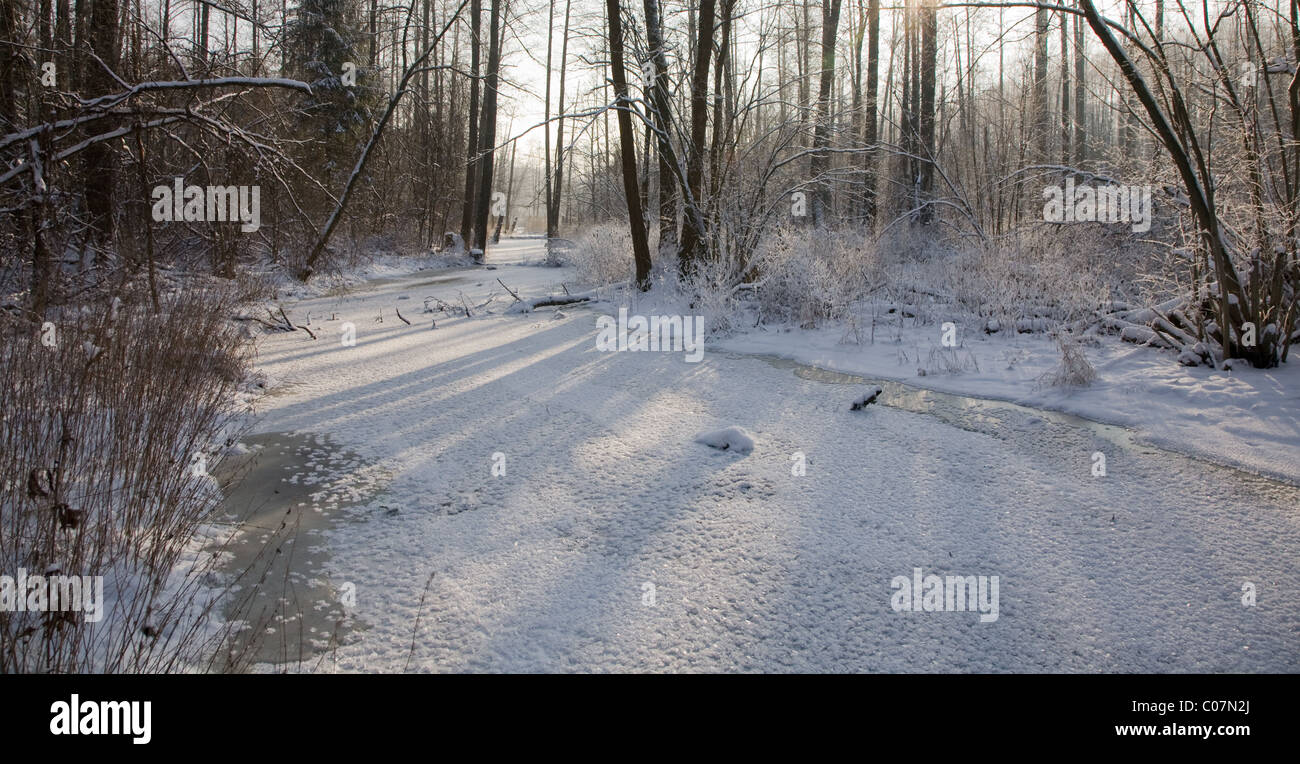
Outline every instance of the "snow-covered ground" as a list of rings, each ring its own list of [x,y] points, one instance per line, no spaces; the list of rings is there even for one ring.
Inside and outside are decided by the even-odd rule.
[[[1054,388],[1039,381],[1060,363],[1061,353],[1047,335],[1004,332],[992,335],[957,323],[957,348],[945,349],[941,344],[941,324],[897,327],[892,321],[881,321],[872,344],[866,329],[861,342],[846,342],[843,328],[790,332],[760,328],[722,341],[718,347],[735,351],[776,355],[827,369],[901,381],[919,387],[1009,401],[1064,412],[1133,429],[1142,440],[1300,485],[1300,363],[1297,358],[1277,369],[1259,370],[1240,366],[1233,370],[1181,366],[1174,354],[1128,344],[1111,337],[1082,348],[1099,375],[1096,382],[1085,388]]]
[[[1300,489],[1149,447],[1032,410],[970,401],[931,415],[891,405],[889,390],[859,412],[848,409],[870,386],[815,376],[712,346],[696,364],[679,352],[598,352],[596,317],[618,311],[610,302],[505,314],[513,300],[496,279],[525,298],[563,290],[568,271],[518,263],[540,259],[540,241],[508,239],[488,255],[494,268],[416,274],[285,305],[295,320],[310,314],[315,342],[299,331],[262,337],[257,362],[281,390],[262,401],[258,432],[308,432],[327,437],[383,475],[377,494],[326,533],[330,587],[356,593],[348,612],[361,623],[316,671],[1300,671]],[[1297,462],[1294,369],[1217,376],[1212,370],[1168,371],[1151,350],[1088,349],[1101,377],[1097,389],[1070,397],[1029,389],[1047,363],[1023,340],[964,338],[981,370],[920,378],[925,384],[1061,406],[1112,421],[1132,421],[1152,435],[1254,467],[1293,475]],[[838,345],[842,333],[768,333],[731,337],[726,349],[799,356],[822,365],[914,380],[917,370],[897,354],[930,356],[924,343]],[[920,575],[998,577],[996,621],[972,612],[896,612],[897,579]],[[710,448],[695,436],[735,426],[754,439],[752,450]],[[1198,400],[1237,408],[1219,421]],[[355,325],[355,346],[341,342],[345,321]],[[470,318],[440,309],[469,305]],[[1095,474],[1098,452],[1106,458],[1105,476]]]

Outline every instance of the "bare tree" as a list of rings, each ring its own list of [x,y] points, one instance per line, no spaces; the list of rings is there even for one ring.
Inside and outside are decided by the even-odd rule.
[[[695,63],[692,72],[691,95],[691,126],[687,157],[687,205],[694,208],[685,217],[679,256],[679,267],[683,277],[690,277],[694,271],[694,261],[699,255],[698,249],[704,235],[702,213],[698,206],[703,188],[704,155],[707,130],[709,69],[711,59],[715,9],[715,0],[701,0],[699,13]]]
[[[629,96],[623,57],[624,41],[619,0],[606,0],[606,5],[609,34],[611,73],[615,95],[614,107],[617,111],[617,117],[620,136],[620,150],[624,190],[629,218],[633,248],[636,284],[643,290],[649,289],[650,254],[636,167],[635,136],[630,110],[634,108]]]
[[[675,250],[677,243],[677,208],[674,190],[677,184],[675,173],[677,163],[671,140],[674,129],[669,91],[668,67],[659,9],[659,0],[642,0],[646,20],[650,70],[654,78],[651,88],[650,106],[653,118],[652,127],[657,139],[658,177],[659,251],[661,255]]]
[[[571,160],[564,148],[564,125],[566,70],[570,24],[571,0],[566,0],[564,30],[560,63],[558,95],[558,116],[556,122],[555,165],[553,188],[547,210],[547,227],[548,249],[551,241],[558,233],[566,159]]]
[[[492,184],[496,134],[496,127],[501,48],[500,30],[501,26],[502,0],[491,0],[488,60],[482,102],[482,113],[479,125],[479,148],[478,152],[479,178],[476,190],[475,216],[472,248],[486,251],[488,220],[493,193]]]
[[[825,176],[829,168],[830,154],[825,150],[829,147],[831,126],[831,90],[835,75],[835,46],[838,33],[841,8],[841,0],[823,0],[822,11],[821,65],[818,90],[817,119],[814,129],[813,150],[810,162],[810,173],[816,188],[813,200],[813,224],[819,227],[825,226],[827,212],[831,205],[831,192],[830,179]]]
[[[1044,163],[1050,161],[1050,111],[1048,97],[1048,36],[1050,20],[1050,11],[1045,7],[1039,6],[1035,12],[1034,58],[1033,83],[1033,141],[1037,155],[1037,161]]]
[[[470,0],[471,39],[469,118],[468,135],[466,145],[466,167],[460,232],[466,247],[473,247],[473,227],[475,219],[475,208],[478,198],[476,191],[480,174],[479,163],[480,141],[479,136],[480,102],[480,77],[482,0]]]

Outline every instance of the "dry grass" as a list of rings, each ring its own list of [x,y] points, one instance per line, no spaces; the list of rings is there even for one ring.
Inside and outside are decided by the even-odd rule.
[[[1097,373],[1088,360],[1081,346],[1077,340],[1065,333],[1056,333],[1055,338],[1062,355],[1062,360],[1055,369],[1044,374],[1039,381],[1040,385],[1058,388],[1083,387],[1088,386],[1097,379]]]
[[[210,649],[207,616],[213,604],[205,578],[216,555],[198,553],[195,536],[222,499],[215,481],[193,469],[200,458],[210,469],[234,420],[238,387],[245,374],[247,349],[237,329],[226,320],[233,307],[231,291],[195,290],[165,298],[156,316],[143,293],[124,293],[51,313],[58,344],[42,345],[39,325],[11,319],[1,325],[0,378],[6,401],[0,420],[0,572],[14,577],[20,568],[35,574],[57,569],[66,575],[104,576],[105,618],[97,623],[32,612],[0,612],[0,672],[139,672],[172,670]],[[28,486],[32,473],[39,475],[38,486]]]

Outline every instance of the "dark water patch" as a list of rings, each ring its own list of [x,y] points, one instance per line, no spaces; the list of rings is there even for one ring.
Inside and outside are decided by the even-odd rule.
[[[215,474],[225,496],[221,509],[223,520],[240,528],[228,545],[218,572],[232,583],[224,599],[223,616],[244,623],[227,641],[217,665],[227,671],[239,670],[258,663],[284,664],[304,662],[354,638],[357,632],[369,627],[349,614],[350,583],[332,580],[325,570],[330,559],[327,532],[344,520],[344,511],[367,502],[381,489],[373,476],[366,474],[366,464],[359,456],[336,446],[326,437],[313,434],[268,433],[246,437],[241,442],[248,452],[227,458]]]

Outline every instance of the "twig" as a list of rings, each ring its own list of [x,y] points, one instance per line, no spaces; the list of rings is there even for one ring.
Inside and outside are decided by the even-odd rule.
[[[517,302],[523,302],[516,293],[503,283],[498,276],[497,280],[500,285],[508,291]]]
[[[422,617],[424,606],[427,596],[435,575],[435,571],[431,571],[421,596],[413,629],[411,645],[404,668],[404,672],[409,670],[411,660],[415,651],[420,621]]]
[[[411,322],[403,317],[399,309],[395,308],[395,312],[398,318],[408,325],[411,325]]]
[[[281,331],[282,327],[277,324],[274,324],[254,316],[237,316],[232,319],[238,321],[251,321],[256,322],[273,331]]]

